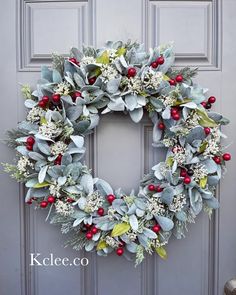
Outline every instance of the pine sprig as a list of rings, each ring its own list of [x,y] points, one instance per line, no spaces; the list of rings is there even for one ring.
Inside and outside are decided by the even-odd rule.
[[[63,56],[56,53],[52,53],[52,68],[56,70],[61,74],[63,74],[64,68],[64,58]]]
[[[167,73],[167,74],[169,77],[174,79],[177,75],[182,75],[184,80],[188,80],[193,78],[197,75],[198,71],[198,68],[194,68],[192,69],[189,67],[185,67],[185,68],[178,70],[174,69],[170,69],[172,70]]]
[[[3,141],[11,148],[15,148],[19,145],[18,144],[16,140],[17,138],[24,137],[25,135],[22,131],[15,129],[11,129],[6,132],[7,138]]]

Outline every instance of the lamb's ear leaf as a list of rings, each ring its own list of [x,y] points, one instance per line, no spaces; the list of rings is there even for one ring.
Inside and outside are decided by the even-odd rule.
[[[173,221],[169,218],[162,216],[155,215],[155,218],[161,227],[163,231],[169,231],[173,229],[174,225]]]
[[[134,110],[129,112],[131,119],[136,123],[137,123],[142,119],[143,115],[143,108],[138,108]]]
[[[48,167],[48,165],[47,165],[43,167],[42,167],[38,175],[38,180],[40,184],[43,183],[46,176],[47,171]]]

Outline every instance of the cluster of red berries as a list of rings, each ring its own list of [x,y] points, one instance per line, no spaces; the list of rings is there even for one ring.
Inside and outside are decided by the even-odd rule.
[[[148,190],[151,191],[155,191],[159,193],[163,191],[163,188],[159,185],[155,186],[154,184],[149,184],[148,186]]]
[[[85,237],[89,240],[93,238],[93,234],[94,235],[98,233],[98,228],[96,228],[96,226],[88,224],[84,224],[85,228],[88,230],[85,236],[87,236]]]
[[[225,161],[230,161],[231,159],[231,154],[229,153],[225,153],[221,156],[223,157],[218,156],[214,156],[213,159],[215,162],[215,163],[219,165],[220,163],[221,165],[222,159]]]
[[[155,61],[151,63],[152,68],[156,68],[160,65],[164,64],[165,60],[163,56],[159,56],[161,57],[158,57]]]
[[[110,194],[106,196],[106,198],[109,204],[111,205],[114,200],[116,199],[115,195],[111,194]],[[100,207],[99,209],[98,207],[97,213],[99,216],[103,216],[105,212],[104,208]]]
[[[48,96],[43,96],[41,100],[38,102],[38,106],[42,108],[46,108],[49,104],[50,100]],[[57,104],[60,103],[60,94],[55,93],[55,94],[52,95],[52,99],[53,103]]]
[[[26,140],[26,146],[27,150],[32,151],[33,150],[33,146],[35,142],[35,140],[33,136],[29,136]]]
[[[172,107],[171,110],[171,117],[173,120],[178,121],[180,118],[179,108],[175,107]]]
[[[47,200],[42,200],[39,204],[41,208],[45,208],[49,205],[47,204],[51,204],[55,203],[56,199],[53,195],[49,195],[47,198]],[[38,198],[33,197],[31,198],[27,201],[27,204],[31,205],[33,200],[35,201]],[[73,203],[74,201],[75,200],[69,197],[67,199],[68,204],[69,203]]]
[[[175,86],[177,82],[178,83],[182,83],[183,81],[183,76],[181,74],[177,75],[174,79],[170,79],[169,82],[169,83],[171,86]]]
[[[190,184],[191,182],[191,176],[193,176],[194,172],[194,171],[190,169],[186,170],[185,168],[181,168],[180,173],[180,177],[183,177],[183,180],[184,184]]]
[[[216,101],[216,98],[214,96],[210,96],[207,101],[202,102],[201,104],[204,108],[209,109],[212,107],[212,103],[213,105]]]
[[[40,206],[41,208],[45,208],[49,205],[47,204],[51,204],[55,203],[56,199],[54,196],[50,195],[47,197],[47,200],[44,200],[40,202]],[[33,200],[35,200],[37,199],[33,197],[27,201],[27,204],[31,205]]]

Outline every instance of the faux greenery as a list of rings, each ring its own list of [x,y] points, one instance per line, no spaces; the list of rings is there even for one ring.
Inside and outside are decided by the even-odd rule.
[[[83,248],[87,251],[96,251],[98,255],[104,256],[114,251],[129,258],[135,256],[137,265],[143,260],[146,252],[150,254],[154,252],[164,259],[168,256],[164,247],[168,242],[172,234],[179,239],[183,236],[187,223],[194,222],[195,218],[203,209],[210,214],[219,205],[214,193],[225,166],[225,161],[231,157],[223,155],[220,139],[223,134],[219,127],[229,122],[221,115],[210,111],[211,104],[205,102],[207,90],[196,84],[191,80],[196,73],[196,69],[173,70],[174,55],[171,44],[152,49],[147,53],[142,45],[129,42],[125,44],[119,41],[108,42],[104,48],[98,49],[86,47],[81,51],[73,47],[68,58],[53,54],[53,68],[42,67],[41,77],[34,92],[27,85],[22,88],[28,113],[25,120],[19,123],[17,130],[9,131],[9,145],[16,149],[17,161],[15,165],[5,164],[5,168],[16,180],[24,183],[28,191],[25,200],[29,204],[33,203],[39,208],[49,208],[51,223],[61,224],[61,232],[70,235],[67,244],[78,250]],[[153,148],[166,147],[166,159],[152,167],[150,173],[141,180],[139,190],[128,194],[120,189],[115,191],[106,181],[92,176],[90,169],[82,163],[85,151],[84,138],[99,124],[99,117],[111,112],[124,112],[136,123],[142,119],[144,111],[148,113],[153,125]]]

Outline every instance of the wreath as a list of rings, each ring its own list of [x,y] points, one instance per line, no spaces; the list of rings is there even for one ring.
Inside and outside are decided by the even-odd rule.
[[[214,96],[206,97],[207,90],[194,83],[191,79],[197,74],[197,69],[184,68],[180,70],[171,68],[174,58],[172,44],[163,45],[145,52],[144,46],[137,43],[119,42],[107,42],[105,47],[100,49],[85,46],[81,51],[72,47],[69,58],[56,54],[52,54],[52,68],[43,66],[36,90],[32,91],[28,85],[22,86],[22,92],[26,99],[24,103],[28,110],[26,119],[19,123],[17,129],[8,131],[8,145],[15,148],[17,159],[15,165],[4,164],[4,169],[18,181],[24,183],[27,190],[25,200],[27,204],[35,204],[37,208],[49,209],[48,217],[52,223],[61,225],[61,232],[69,235],[65,246],[70,245],[77,250],[96,251],[98,255],[105,256],[115,251],[117,255],[135,259],[136,265],[143,261],[145,252],[149,254],[155,252],[164,259],[168,256],[164,248],[172,234],[178,239],[184,236],[187,224],[193,222],[202,209],[210,215],[220,205],[214,195],[216,187],[225,169],[225,162],[231,160],[231,155],[223,152],[220,140],[223,135],[221,125],[227,124],[228,120],[218,113],[211,111],[212,104],[217,100]],[[153,124],[153,148],[166,147],[166,157],[164,162],[157,163],[141,181],[138,192],[125,193],[120,189],[114,191],[106,181],[92,176],[90,169],[85,165],[83,159],[85,151],[84,138],[98,125],[100,116],[111,112],[123,112],[130,115],[131,119],[137,123],[142,119],[143,113],[147,112]]]

